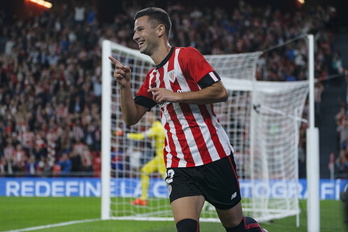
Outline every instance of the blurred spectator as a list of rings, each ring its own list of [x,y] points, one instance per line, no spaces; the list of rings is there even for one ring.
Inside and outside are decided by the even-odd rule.
[[[332,64],[332,74],[342,74],[343,72],[343,66],[341,57],[340,52],[336,51],[333,51]]]
[[[337,131],[339,134],[339,142],[340,140],[339,147],[339,155],[337,159],[336,160],[336,164],[339,170],[339,172],[343,172],[347,171],[348,169],[348,117],[346,114],[343,119],[339,125],[337,127]]]
[[[5,176],[8,172],[7,167],[6,169],[7,165],[7,162],[4,156],[1,156],[0,159],[0,176]]]
[[[96,138],[96,127],[92,123],[88,125],[86,131],[84,133],[84,143],[88,146],[89,150],[94,151],[96,150],[95,144],[97,143]]]
[[[5,45],[5,54],[8,55],[12,55],[13,51],[13,47],[14,47],[16,43],[15,41],[15,37],[12,35],[7,41]]]
[[[40,160],[38,162],[38,175],[43,177],[47,177],[52,175],[52,170],[53,166],[49,163],[49,159],[46,157],[40,157]]]
[[[41,134],[36,134],[36,136],[34,142],[34,147],[32,151],[31,151],[32,153],[35,157],[37,161],[39,161],[43,158],[40,157],[47,157],[47,150],[46,145],[40,135]]]
[[[348,108],[347,110],[348,103],[347,103],[340,101],[340,104],[341,106],[339,111],[335,116],[336,125],[338,126],[342,124],[343,122],[344,117],[347,115],[348,115]]]
[[[129,162],[124,162],[126,161],[126,157],[123,151],[117,151],[117,148],[113,148],[113,149],[111,152],[111,165],[112,175],[116,177],[124,177],[124,170],[125,170],[129,167],[126,167],[126,164],[129,164]]]
[[[71,172],[79,172],[81,167],[81,165],[82,163],[80,154],[75,150],[74,150],[70,153],[71,167]]]
[[[77,140],[73,145],[72,151],[70,155],[71,163],[72,161],[72,166],[71,171],[74,172],[80,172],[82,167],[82,155],[84,151],[86,146],[81,140]]]
[[[89,146],[84,146],[81,155],[80,153],[81,159],[81,163],[80,170],[78,171],[84,172],[88,172],[92,173],[93,171],[92,160],[92,156],[90,151],[88,147]]]
[[[74,18],[75,22],[82,23],[84,21],[85,17],[85,8],[81,2],[75,2],[74,14]]]
[[[72,127],[73,138],[75,141],[79,141],[83,140],[84,136],[85,136],[84,133],[81,122],[81,119],[79,118],[75,118],[77,119],[73,120]]]
[[[92,155],[92,165],[94,176],[95,177],[100,177],[101,175],[101,161],[100,152],[95,152],[93,157]]]
[[[45,139],[47,142],[47,156],[52,167],[55,162],[55,161],[57,154],[57,142],[59,134],[58,131],[59,128],[55,125],[51,125],[47,130],[46,139]]]
[[[2,164],[7,172],[8,175],[12,175],[13,173],[13,165],[12,154],[13,154],[15,149],[12,143],[12,139],[11,138],[7,138],[6,141],[6,145],[4,149],[4,158],[2,162]]]
[[[319,81],[318,80],[315,84],[314,91],[315,111],[315,122],[319,124],[320,123],[321,107],[321,100],[322,94],[324,90],[324,85]]]
[[[28,177],[33,177],[37,176],[38,172],[37,174],[38,166],[38,162],[35,157],[35,155],[31,155],[29,158],[27,163],[26,164],[26,172]]]
[[[0,176],[13,176],[15,174],[13,170],[13,167],[12,160],[10,160],[6,159],[3,155],[1,158],[0,156],[0,174],[1,174]],[[17,173],[16,173],[17,175],[19,174]]]
[[[68,176],[70,174],[72,166],[72,163],[67,153],[63,153],[60,159],[57,163],[60,167],[60,175],[64,176]]]
[[[22,145],[21,144],[17,144],[15,148],[15,150],[13,150],[12,159],[12,167],[14,172],[21,172],[25,171],[25,168],[27,159],[27,155],[23,149]]]

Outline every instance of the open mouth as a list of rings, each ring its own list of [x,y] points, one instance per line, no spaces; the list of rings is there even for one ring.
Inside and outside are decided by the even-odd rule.
[[[144,44],[144,41],[139,41],[138,44],[139,48],[140,47]]]

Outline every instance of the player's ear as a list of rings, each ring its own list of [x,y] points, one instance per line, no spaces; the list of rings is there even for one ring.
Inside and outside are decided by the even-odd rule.
[[[163,24],[159,24],[157,27],[157,32],[159,37],[163,36],[165,33],[165,26]]]

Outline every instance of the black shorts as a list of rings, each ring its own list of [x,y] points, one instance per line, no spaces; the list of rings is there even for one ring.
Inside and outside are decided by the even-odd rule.
[[[232,155],[214,162],[204,165],[196,167],[180,168],[168,168],[165,179],[168,185],[170,203],[179,198],[190,196],[202,195],[206,200],[218,209],[229,209],[233,207],[241,201],[240,188],[233,156]]]

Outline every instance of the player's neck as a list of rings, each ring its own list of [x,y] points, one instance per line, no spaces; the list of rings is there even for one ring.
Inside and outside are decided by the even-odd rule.
[[[159,46],[159,48],[155,53],[151,55],[152,60],[154,61],[155,65],[159,65],[166,57],[169,53],[171,49],[171,47],[169,43],[167,43],[161,46]]]

